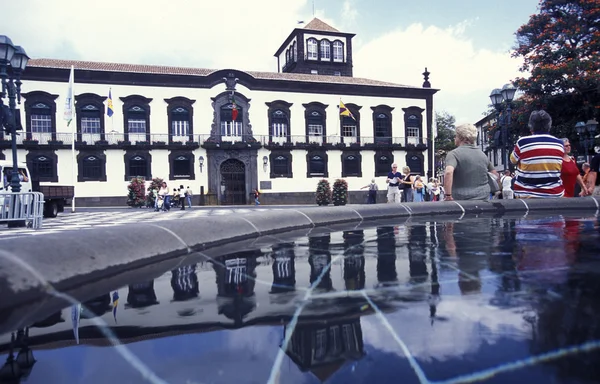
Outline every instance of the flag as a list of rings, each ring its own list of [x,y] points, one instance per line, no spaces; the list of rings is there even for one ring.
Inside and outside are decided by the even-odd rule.
[[[234,95],[233,91],[231,95],[232,111],[232,121],[236,121],[238,115],[238,111],[236,102],[235,101]]]
[[[351,117],[353,120],[357,120],[355,118],[349,109],[345,106],[341,100],[340,101],[339,109],[340,111],[340,116],[347,116]]]
[[[107,104],[107,114],[110,118],[114,114],[113,103],[112,98],[111,89],[109,89],[109,92]]]
[[[67,126],[69,126],[71,121],[73,120],[74,110],[73,90],[74,84],[74,68],[75,67],[71,66],[71,71],[70,71],[68,91],[65,101],[64,120],[67,121]]]
[[[113,308],[112,310],[115,323],[117,322],[117,318],[116,317],[118,305],[119,296],[118,291],[114,291],[112,295],[112,302]]]
[[[81,304],[76,304],[78,305],[73,305],[71,308],[71,317],[73,330],[75,339],[77,344],[79,344],[79,328],[80,320],[81,308]]]

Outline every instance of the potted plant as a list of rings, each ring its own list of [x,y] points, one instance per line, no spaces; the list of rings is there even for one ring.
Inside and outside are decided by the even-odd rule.
[[[348,185],[346,181],[342,179],[338,179],[334,182],[332,196],[332,201],[335,206],[346,205],[348,198]]]
[[[142,178],[137,177],[133,178],[128,186],[127,205],[134,207],[141,207],[146,204],[145,187],[145,180]]]
[[[328,205],[331,201],[331,188],[329,182],[325,179],[323,179],[318,182],[316,193],[316,202],[319,206]]]

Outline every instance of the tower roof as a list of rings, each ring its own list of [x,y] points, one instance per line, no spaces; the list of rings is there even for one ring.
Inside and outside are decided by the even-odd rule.
[[[307,24],[304,28],[304,29],[317,31],[336,32],[341,32],[318,18],[315,17],[314,19]]]

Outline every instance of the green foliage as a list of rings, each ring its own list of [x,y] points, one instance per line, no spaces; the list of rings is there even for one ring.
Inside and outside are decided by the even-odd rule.
[[[146,196],[146,201],[148,206],[150,207],[154,207],[155,201],[155,192],[156,190],[156,194],[160,189],[164,180],[161,178],[153,178],[151,183],[147,189],[148,194]]]
[[[527,24],[521,26],[516,33],[517,41],[513,56],[523,58],[522,72],[529,72],[531,76],[516,78],[515,85],[526,94],[522,101],[516,100],[513,112],[516,133],[528,132],[526,124],[530,112],[537,107],[544,108],[553,118],[552,134],[559,137],[568,137],[573,141],[578,142],[574,127],[577,121],[585,121],[592,118],[600,119],[600,22],[600,3],[596,0],[541,0],[538,13],[531,16]]]
[[[455,117],[445,111],[441,112],[436,112],[435,117],[436,124],[437,128],[437,135],[435,139],[435,151],[443,151],[444,154],[457,147],[454,142],[455,134]]]
[[[316,193],[316,203],[319,205],[328,205],[331,201],[332,194],[331,187],[329,183],[326,179],[323,179],[318,182]]]
[[[346,181],[342,179],[337,179],[334,183],[333,187],[332,200],[333,204],[337,206],[342,205],[346,205],[348,198],[348,185]]]
[[[134,207],[139,207],[144,206],[146,202],[145,197],[145,179],[137,177],[136,178],[132,178],[128,187],[127,205]]]

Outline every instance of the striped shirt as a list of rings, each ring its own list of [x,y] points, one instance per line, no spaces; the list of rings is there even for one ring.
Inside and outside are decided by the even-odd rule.
[[[562,197],[564,193],[564,189],[561,179],[561,172],[563,157],[565,152],[562,140],[558,139],[553,136],[545,134],[524,137],[518,140],[510,159],[512,163],[517,165],[516,176],[514,184],[514,196],[520,198],[535,198]]]

